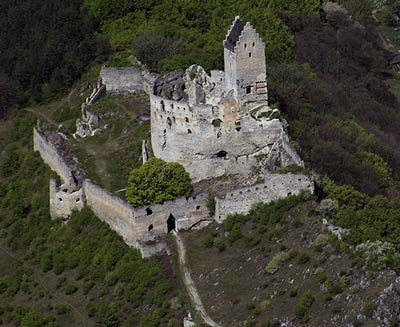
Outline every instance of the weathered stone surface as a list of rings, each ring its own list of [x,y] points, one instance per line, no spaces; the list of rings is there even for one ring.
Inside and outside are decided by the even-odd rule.
[[[99,127],[100,119],[99,115],[93,113],[88,110],[89,106],[88,104],[84,103],[83,103],[81,107],[82,117],[81,119],[77,119],[76,124],[76,131],[73,136],[75,137],[78,136],[82,138],[86,138],[87,137],[92,136],[103,130],[104,129]]]
[[[34,128],[33,133],[34,150],[39,152],[42,158],[50,167],[54,171],[59,175],[64,183],[68,183],[76,185],[76,188],[79,188],[85,178],[85,174],[80,168],[77,160],[68,150],[65,144],[63,137],[57,133],[43,133],[38,128]]]
[[[110,225],[110,227],[123,237],[124,240],[128,245],[136,247],[137,235],[137,231],[135,227],[134,209],[128,204],[116,196],[96,185],[87,179],[83,183],[83,191],[85,195],[86,202],[91,208],[98,218]]]
[[[144,258],[148,258],[153,256],[162,254],[169,251],[166,242],[163,240],[159,239],[153,242],[143,242],[139,241],[137,242],[137,246],[141,253],[143,259]]]
[[[75,209],[79,211],[84,207],[85,201],[83,191],[82,189],[75,190],[75,185],[71,185],[67,182],[59,187],[57,187],[55,179],[50,179],[50,190],[49,194],[50,204],[50,215],[53,219],[60,218],[66,218],[70,216]]]
[[[279,120],[279,111],[268,107],[268,102],[264,46],[262,40],[249,23],[245,24],[237,17],[224,42],[225,72],[212,71],[210,76],[199,65],[192,65],[184,72],[176,71],[159,78],[155,83],[154,92],[150,95],[151,113],[151,132],[153,152],[155,156],[170,162],[179,162],[185,167],[194,182],[226,175],[241,174],[246,178],[282,167],[293,165],[303,166],[303,162],[290,145],[284,122]],[[177,85],[181,86],[183,81],[184,85],[183,90],[186,96],[176,93]]]
[[[216,210],[215,217],[216,221],[221,222],[230,214],[239,213],[247,213],[251,210],[251,205],[257,202],[268,202],[292,195],[298,194],[302,190],[308,190],[312,193],[314,189],[313,180],[309,177],[302,174],[271,174],[265,176],[265,182],[230,192],[223,198],[216,198]]]
[[[107,92],[116,93],[129,93],[133,94],[140,93],[144,91],[144,78],[141,69],[134,67],[103,67],[100,73],[100,75],[102,82],[106,87]]]
[[[181,163],[190,174],[193,181],[217,177],[227,174],[238,174],[248,175],[264,169],[273,170],[277,167],[283,167],[291,165],[304,165],[296,153],[289,145],[287,134],[281,122],[277,119],[270,120],[264,117],[257,118],[251,114],[241,115],[240,109],[235,101],[225,100],[217,107],[207,104],[199,104],[191,106],[187,103],[170,100],[154,95],[150,97],[151,107],[152,146],[154,155],[168,161]],[[223,158],[219,155],[222,151],[227,153]]]

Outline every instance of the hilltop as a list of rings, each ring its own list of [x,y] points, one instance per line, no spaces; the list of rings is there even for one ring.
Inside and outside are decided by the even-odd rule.
[[[5,65],[0,67],[0,215],[1,236],[0,245],[0,324],[7,326],[75,326],[180,326],[188,311],[193,312],[196,323],[201,324],[202,320],[186,291],[174,237],[166,236],[171,256],[143,259],[87,207],[72,213],[67,224],[50,218],[49,179],[60,180],[33,151],[32,132],[39,118],[43,130],[61,133],[66,136],[66,145],[91,181],[111,194],[116,201],[125,201],[124,191],[130,170],[143,164],[143,139],[151,146],[150,108],[148,95],[107,95],[90,105],[89,112],[99,118],[99,132],[87,138],[74,138],[77,118],[83,120],[81,106],[93,92],[103,63],[110,67],[137,66],[136,55],[150,70],[162,75],[197,63],[207,70],[223,69],[222,40],[234,17],[238,15],[253,23],[265,44],[269,105],[280,112],[291,140],[290,145],[304,161],[306,169],[289,167],[277,169],[277,174],[313,173],[316,183],[315,195],[302,193],[266,204],[253,205],[248,214],[231,215],[221,224],[202,225],[180,233],[187,255],[187,265],[208,315],[221,326],[399,326],[399,211],[400,135],[398,131],[400,75],[388,66],[387,61],[400,46],[396,37],[397,2],[341,1],[324,7],[319,0],[244,4],[240,1],[204,3],[175,1],[145,1],[111,3],[99,0],[75,1],[55,13],[50,6],[36,10],[28,22],[1,31],[1,44],[10,46],[0,56]],[[247,187],[242,178],[230,179],[220,176],[215,180],[196,183],[192,203],[203,200],[201,210],[210,211],[201,195],[207,191],[221,197],[233,189]],[[20,17],[26,9],[22,3],[0,21],[7,22]],[[142,207],[143,227],[147,233],[154,220],[146,220],[149,211]],[[19,26],[32,27],[31,41],[26,40]],[[52,29],[52,38],[35,38],[48,29]],[[151,206],[155,221],[161,207]],[[47,26],[44,17],[52,17]],[[42,50],[35,55],[35,46]]]

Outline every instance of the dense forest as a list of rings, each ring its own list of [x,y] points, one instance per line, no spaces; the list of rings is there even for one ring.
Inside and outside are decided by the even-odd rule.
[[[0,39],[0,112],[5,112],[14,102],[42,101],[61,93],[77,79],[89,66],[108,59],[108,65],[129,65],[131,56],[135,55],[153,70],[164,73],[174,69],[184,69],[195,62],[207,69],[223,69],[222,42],[234,16],[240,15],[256,27],[266,44],[267,63],[272,104],[280,107],[290,124],[290,132],[302,156],[309,166],[343,184],[349,184],[370,195],[394,193],[400,173],[400,155],[398,126],[400,122],[397,99],[385,81],[393,77],[387,66],[388,51],[384,47],[372,13],[377,3],[370,0],[339,1],[348,10],[324,12],[322,0],[287,1],[278,0],[245,2],[220,0],[211,2],[183,1],[123,1],[113,2],[98,0],[75,1],[56,5],[32,0],[3,3],[0,20],[2,24]],[[385,11],[396,13],[398,1],[390,0]],[[26,21],[27,12],[33,12]]]

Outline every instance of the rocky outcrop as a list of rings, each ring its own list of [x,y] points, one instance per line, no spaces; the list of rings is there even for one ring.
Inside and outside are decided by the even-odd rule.
[[[393,283],[382,291],[377,299],[374,301],[376,306],[373,316],[377,322],[376,326],[381,327],[386,327],[391,326],[392,319],[400,320],[400,277],[397,277]]]

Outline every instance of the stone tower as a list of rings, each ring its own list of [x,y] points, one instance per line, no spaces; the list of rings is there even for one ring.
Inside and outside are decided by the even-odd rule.
[[[256,31],[250,24],[243,22],[237,15],[223,43],[224,45],[225,85],[226,91],[228,93],[233,90],[233,98],[239,103],[240,107],[252,106],[258,103],[263,104],[267,104],[268,97],[266,77],[265,46],[262,40]]]

